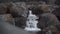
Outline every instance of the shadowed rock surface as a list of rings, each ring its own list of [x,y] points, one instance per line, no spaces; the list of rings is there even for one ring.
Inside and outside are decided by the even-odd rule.
[[[26,22],[27,18],[23,17],[19,17],[15,18],[15,25],[24,29],[26,26]]]
[[[58,8],[57,8],[52,12],[55,16],[56,14],[56,16],[59,20],[60,22],[60,7]]]
[[[27,13],[28,13],[26,5],[24,2],[20,3],[21,2],[15,2],[17,3],[12,3],[13,6],[10,8],[10,13],[13,15],[18,16],[16,17],[20,16],[27,17]]]
[[[7,22],[4,20],[5,19],[0,16],[0,34],[32,34],[32,33],[27,32],[20,28],[14,26],[10,24],[8,23],[10,22]]]

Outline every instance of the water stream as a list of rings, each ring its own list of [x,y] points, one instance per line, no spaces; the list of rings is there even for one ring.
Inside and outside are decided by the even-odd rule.
[[[33,12],[30,10],[29,10],[29,14],[27,19],[26,24],[25,30],[28,31],[40,31],[42,30],[37,27],[38,20],[35,20],[39,18],[35,15],[31,13]]]

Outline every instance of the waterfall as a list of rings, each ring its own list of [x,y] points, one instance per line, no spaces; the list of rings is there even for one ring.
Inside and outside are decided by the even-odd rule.
[[[40,31],[42,30],[37,27],[38,20],[35,20],[39,18],[35,15],[31,13],[33,12],[30,10],[29,10],[29,14],[27,19],[26,24],[25,30],[28,31]]]

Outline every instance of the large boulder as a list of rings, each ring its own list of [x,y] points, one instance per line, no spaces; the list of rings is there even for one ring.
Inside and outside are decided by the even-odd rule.
[[[40,23],[36,24],[39,25],[37,27],[42,29],[42,32],[46,32],[44,34],[50,30],[52,30],[50,31],[54,34],[60,34],[59,31],[60,33],[59,29],[60,31],[59,27],[60,28],[58,25],[60,24],[60,23],[56,16],[50,13],[44,13],[40,15],[38,21]],[[38,31],[38,33],[39,33],[39,32]]]
[[[44,28],[48,26],[53,25],[60,24],[60,23],[56,16],[50,13],[43,13],[45,14],[41,14],[39,17],[39,21],[38,26],[39,24],[38,28],[39,26],[43,28]]]
[[[15,21],[15,25],[19,27],[24,28],[25,26],[27,15],[28,13],[26,5],[24,2],[14,2],[16,3],[11,3],[12,5],[10,8],[10,14],[12,14],[12,16],[13,16]]]
[[[13,6],[10,8],[10,13],[14,16],[20,16],[27,17],[27,13],[28,13],[26,5],[24,2],[15,2],[17,3],[12,3]]]

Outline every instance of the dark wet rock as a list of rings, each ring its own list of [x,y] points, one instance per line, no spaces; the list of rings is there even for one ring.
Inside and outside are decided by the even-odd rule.
[[[24,29],[26,26],[26,22],[27,18],[25,17],[16,17],[15,20],[15,25],[19,27]]]

